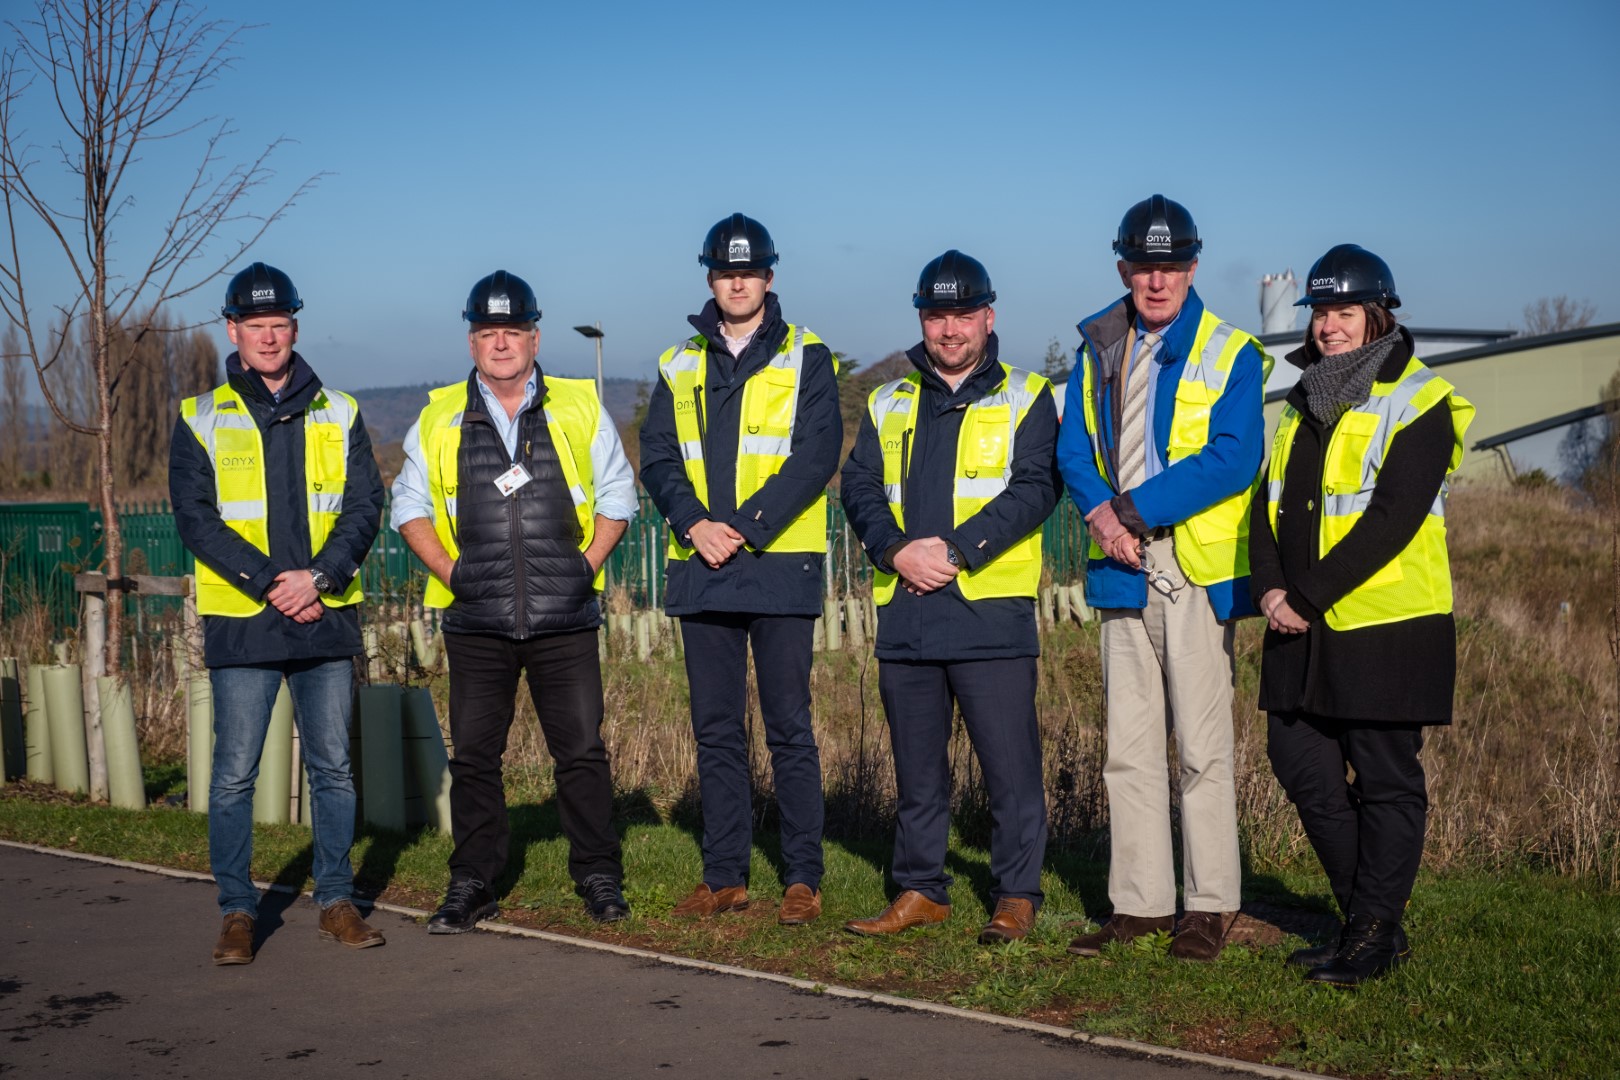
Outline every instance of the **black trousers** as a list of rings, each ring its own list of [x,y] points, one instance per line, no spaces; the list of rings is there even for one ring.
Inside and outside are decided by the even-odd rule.
[[[948,904],[952,877],[945,870],[950,822],[949,742],[956,705],[960,706],[969,738],[980,765],[989,799],[992,823],[990,862],[993,902],[1007,897],[1027,899],[1038,909],[1043,899],[1040,875],[1047,835],[1047,819],[1035,698],[1037,662],[1033,656],[972,661],[913,662],[881,660],[878,681],[891,737],[898,794],[892,877],[901,890],[915,890],[936,903]]]
[[[1327,874],[1341,912],[1399,921],[1404,911],[1419,868],[1425,835],[1427,804],[1425,776],[1419,757],[1423,727],[1415,724],[1372,724],[1334,720],[1301,713],[1270,713],[1268,723],[1268,755],[1277,778],[1298,810],[1304,829]],[[1354,770],[1354,780],[1348,779],[1347,767]]]
[[[810,685],[814,617],[711,612],[681,617],[702,806],[704,882],[714,889],[748,884],[752,841],[752,811],[746,724],[747,651],[752,647],[766,745],[770,754],[780,819],[784,885],[803,883],[818,890],[823,873],[823,788],[818,746],[812,729]]]
[[[570,843],[569,872],[577,884],[590,874],[607,873],[622,880],[620,844],[611,822],[612,789],[608,758],[600,733],[604,705],[596,629],[517,641],[496,635],[444,633],[450,676],[450,725],[455,754],[450,763],[452,824],[455,847],[449,862],[452,879],[471,876],[492,884],[507,864],[510,833],[501,762],[514,716],[519,675],[526,675],[541,730],[552,758],[562,831]]]

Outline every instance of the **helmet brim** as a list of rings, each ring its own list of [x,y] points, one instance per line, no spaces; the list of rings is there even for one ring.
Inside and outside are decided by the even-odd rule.
[[[1391,311],[1401,306],[1400,298],[1396,294],[1390,293],[1360,291],[1354,293],[1319,296],[1306,296],[1294,302],[1292,306],[1299,307],[1303,306],[1310,307],[1333,304],[1348,304],[1372,302],[1380,304]]]
[[[1165,264],[1188,263],[1196,259],[1201,251],[1201,243],[1175,248],[1168,252],[1158,251],[1150,252],[1142,248],[1122,245],[1116,241],[1112,247],[1119,258],[1128,263],[1150,263]]]

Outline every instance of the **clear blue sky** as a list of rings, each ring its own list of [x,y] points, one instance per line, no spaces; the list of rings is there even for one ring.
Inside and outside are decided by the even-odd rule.
[[[1207,241],[1196,284],[1209,306],[1240,325],[1258,330],[1257,278],[1290,267],[1302,276],[1317,255],[1339,241],[1365,244],[1391,263],[1412,325],[1497,328],[1520,321],[1525,302],[1558,292],[1592,301],[1599,321],[1619,321],[1620,6],[1610,2],[1293,4],[872,3],[768,4],[341,3],[286,0],[255,8],[233,72],[198,100],[198,112],[234,119],[233,160],[286,135],[265,204],[312,173],[331,172],[253,252],[292,274],[306,300],[300,350],[332,384],[353,389],[460,377],[469,366],[459,312],[471,282],[501,266],[531,281],[544,308],[542,362],[555,373],[587,373],[595,353],[571,326],[601,320],[608,374],[645,377],[707,296],[696,254],[707,227],[735,209],[765,221],[783,254],[775,285],[787,313],[842,351],[869,363],[919,337],[909,298],[922,263],[950,246],[980,257],[994,277],[1005,357],[1035,365],[1052,337],[1073,346],[1075,322],[1121,293],[1109,245],[1123,209],[1156,190],[1187,204]],[[162,211],[192,143],[150,153],[122,227],[132,262]],[[217,313],[223,278],[178,305],[188,319]],[[60,258],[26,229],[18,237],[40,260]],[[34,298],[44,302],[61,278],[42,276]],[[36,138],[55,131],[31,108]],[[236,18],[238,5],[214,4],[211,14]]]

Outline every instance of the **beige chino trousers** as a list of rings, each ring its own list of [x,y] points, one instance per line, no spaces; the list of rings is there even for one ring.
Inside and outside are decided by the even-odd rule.
[[[1103,773],[1110,806],[1111,850],[1109,893],[1115,913],[1149,918],[1174,915],[1176,905],[1167,749],[1168,733],[1175,733],[1180,775],[1185,910],[1231,913],[1239,909],[1241,878],[1234,787],[1232,698],[1234,693],[1233,626],[1218,623],[1204,588],[1187,582],[1174,558],[1173,539],[1150,541],[1146,547],[1161,580],[1174,589],[1171,597],[1150,584],[1146,608],[1102,610],[1101,647],[1107,718],[1107,758]]]

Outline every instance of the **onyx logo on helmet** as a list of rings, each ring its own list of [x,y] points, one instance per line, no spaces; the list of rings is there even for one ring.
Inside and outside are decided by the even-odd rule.
[[[1365,302],[1375,303],[1393,311],[1401,304],[1389,265],[1380,257],[1356,244],[1341,244],[1333,247],[1317,260],[1309,272],[1306,294],[1293,306],[1308,306]]]
[[[973,309],[993,304],[996,298],[987,270],[979,261],[955,249],[951,249],[927,263],[921,272],[913,298],[914,307],[920,310],[943,308]]]
[[[1201,250],[1202,242],[1190,212],[1181,204],[1157,193],[1132,206],[1121,220],[1112,250],[1127,263],[1164,262],[1184,263],[1196,260]]]
[[[468,323],[495,325],[536,323],[542,318],[536,295],[525,280],[505,270],[498,270],[476,282],[469,293],[462,316]]]
[[[296,314],[303,307],[303,303],[289,276],[282,271],[263,262],[256,262],[232,277],[227,287],[225,303],[220,314],[229,319],[243,318],[250,315],[274,313]]]
[[[709,230],[698,258],[701,265],[710,270],[768,270],[780,260],[768,230],[758,221],[738,212],[718,222]]]

